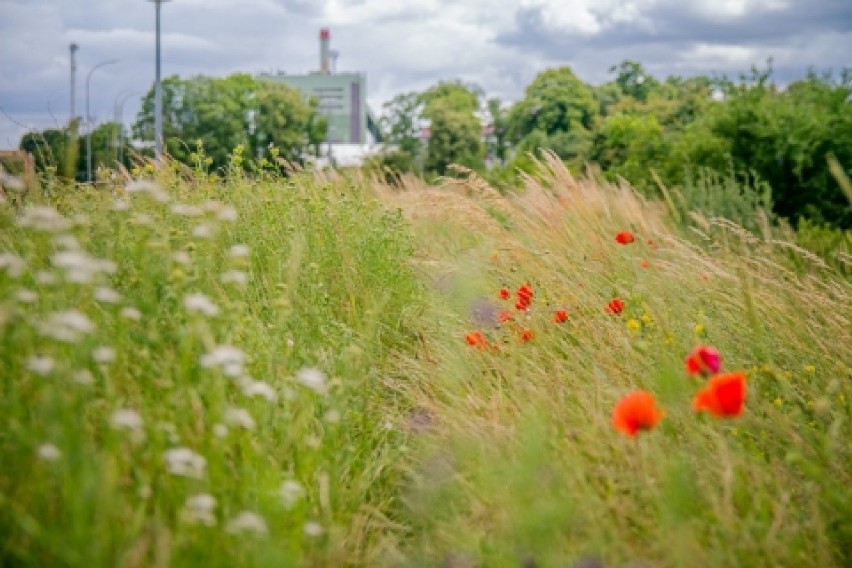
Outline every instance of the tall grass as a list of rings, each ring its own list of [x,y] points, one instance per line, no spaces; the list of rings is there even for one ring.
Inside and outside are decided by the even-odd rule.
[[[434,303],[443,307],[434,320],[428,349],[433,365],[424,368],[411,359],[416,397],[432,418],[432,431],[420,437],[418,458],[405,496],[413,535],[410,552],[417,565],[502,566],[848,566],[852,536],[850,456],[850,285],[819,259],[786,243],[754,235],[725,219],[699,217],[688,239],[671,231],[664,208],[645,202],[631,190],[572,178],[558,161],[552,159],[517,199],[504,199],[477,180],[449,183],[445,188],[388,194],[388,200],[410,212],[415,233],[427,236],[422,272],[442,274],[433,288]],[[725,369],[748,372],[748,393],[744,417],[727,421],[693,413],[689,406],[702,381],[685,376],[683,358],[698,343],[712,344],[722,351]],[[620,396],[639,388],[653,392],[667,413],[657,430],[626,439],[609,423],[613,405]],[[531,310],[517,322],[536,333],[532,342],[522,342],[513,326],[479,319],[471,306],[488,301],[496,310],[514,308],[496,297],[500,286],[516,287],[529,281],[537,292]],[[478,351],[463,342],[465,332],[480,328],[500,351]],[[627,303],[620,317],[605,312],[607,302],[617,295]],[[625,229],[637,235],[637,242],[621,247],[613,237]],[[553,324],[551,314],[561,307],[571,316],[566,324]],[[799,273],[790,262],[791,251],[798,253]]]
[[[850,562],[852,483],[850,472],[850,284],[834,268],[762,225],[755,234],[722,217],[692,214],[685,234],[666,205],[644,200],[629,188],[571,176],[557,159],[546,158],[517,195],[504,197],[469,171],[437,188],[405,177],[391,186],[354,177],[243,177],[236,167],[222,180],[171,166],[109,191],[82,191],[20,210],[0,210],[0,548],[2,565],[135,566],[845,566]],[[745,415],[727,421],[693,413],[689,403],[703,381],[685,376],[682,358],[699,342],[719,348],[726,369],[748,372]],[[654,394],[667,414],[657,428],[629,439],[611,427],[612,406],[621,396],[640,387]],[[529,282],[535,291],[532,307],[522,314],[496,293]],[[474,329],[483,332],[494,349],[479,350],[464,339]],[[635,233],[637,242],[622,246],[613,238],[621,230]],[[617,296],[627,304],[619,316],[604,309]],[[567,310],[567,322],[553,323],[555,309]],[[514,322],[498,323],[502,309],[514,315]]]
[[[404,266],[412,245],[399,217],[364,199],[363,188],[343,182],[325,183],[309,179],[257,181],[234,177],[225,184],[181,181],[176,170],[164,169],[154,178],[134,182],[116,192],[84,191],[66,194],[63,200],[0,212],[0,246],[4,270],[0,270],[0,463],[0,564],[9,566],[328,565],[365,562],[366,550],[389,529],[382,512],[395,499],[400,449],[383,418],[398,405],[383,389],[388,356],[410,342],[407,320],[417,304],[416,282]]]

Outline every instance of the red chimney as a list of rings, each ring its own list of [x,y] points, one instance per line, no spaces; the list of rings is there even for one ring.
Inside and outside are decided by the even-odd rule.
[[[329,52],[330,32],[328,28],[321,28],[319,36],[320,42],[320,73],[325,75],[329,74]]]

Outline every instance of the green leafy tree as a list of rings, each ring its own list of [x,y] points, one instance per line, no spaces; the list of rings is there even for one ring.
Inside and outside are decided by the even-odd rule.
[[[19,144],[20,149],[33,155],[36,171],[41,174],[62,175],[72,180],[76,175],[76,153],[72,148],[70,133],[68,129],[47,129],[39,132],[28,132],[22,138]],[[70,169],[65,165],[68,161],[70,156],[72,165]]]
[[[484,161],[485,147],[482,140],[482,125],[477,115],[480,104],[481,91],[477,88],[458,81],[441,82],[421,94],[419,99],[423,106],[422,116],[429,121],[429,137],[425,162],[425,171],[434,175],[445,175],[450,165],[455,163],[479,171],[484,170]]]
[[[239,146],[249,149],[253,156],[263,155],[272,144],[288,159],[301,162],[306,149],[312,144],[316,146],[321,123],[314,116],[316,111],[315,102],[303,99],[299,92],[283,84],[258,81],[245,74],[235,74],[225,78],[195,77],[188,80],[173,76],[163,80],[163,127],[165,147],[169,154],[180,161],[188,162],[197,142],[201,142],[213,168],[224,168],[228,163],[231,152]],[[133,128],[134,136],[140,140],[153,140],[153,88],[143,100],[143,104]]]
[[[601,166],[610,178],[621,176],[628,180],[641,189],[650,189],[654,183],[650,172],[651,168],[662,164],[669,151],[669,143],[662,128],[654,114],[618,114],[606,117],[595,134],[595,142],[589,156]]]
[[[771,81],[771,67],[764,70],[753,70],[751,76],[742,77],[738,83],[723,81],[724,103],[714,108],[704,124],[713,135],[726,141],[734,168],[755,172],[771,186],[775,211],[779,215],[795,221],[803,217],[818,222],[826,222],[845,228],[852,228],[852,208],[837,182],[828,170],[827,157],[833,154],[842,168],[849,172],[852,167],[852,113],[849,100],[852,95],[852,73],[845,69],[837,79],[830,74],[820,76],[814,73],[780,91]]]
[[[657,80],[645,71],[644,67],[640,63],[629,60],[625,60],[621,64],[610,67],[609,72],[617,74],[614,82],[625,96],[629,96],[637,100],[643,102],[647,100],[652,92],[659,84]]]
[[[487,101],[486,105],[488,112],[489,124],[487,125],[488,133],[485,141],[487,154],[490,161],[499,165],[503,165],[507,160],[509,148],[508,136],[509,120],[508,110],[499,98],[492,98]]]
[[[483,170],[483,145],[481,139],[481,124],[473,113],[459,110],[447,101],[436,101],[429,107],[430,131],[425,166],[427,172],[437,175],[445,175],[450,164],[459,164],[475,170]]]
[[[525,91],[525,96],[512,107],[509,116],[509,138],[523,150],[552,149],[563,159],[579,158],[587,152],[591,142],[591,131],[599,115],[600,104],[596,99],[592,88],[580,80],[568,66],[544,71],[538,75]]]

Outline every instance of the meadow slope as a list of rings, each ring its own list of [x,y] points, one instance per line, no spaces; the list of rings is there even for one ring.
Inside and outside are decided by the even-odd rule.
[[[666,206],[642,200],[631,189],[572,177],[557,160],[548,160],[516,195],[502,196],[468,171],[435,187],[411,178],[394,185],[347,176],[249,179],[233,172],[224,183],[174,166],[110,191],[79,191],[0,211],[0,564],[14,566],[844,566],[852,562],[852,475],[849,443],[852,285],[822,262],[766,228],[756,236],[727,221],[693,215],[689,230],[677,229]],[[741,417],[724,419],[693,411],[691,402],[706,380],[685,375],[684,357],[698,343],[718,348],[724,369],[747,373],[747,397]],[[613,405],[637,388],[653,393],[665,415],[656,427],[629,438],[611,425]],[[516,291],[526,283],[534,292],[526,310],[515,309]],[[615,297],[625,304],[618,315],[606,308]],[[615,235],[626,230],[636,240],[619,245]]]

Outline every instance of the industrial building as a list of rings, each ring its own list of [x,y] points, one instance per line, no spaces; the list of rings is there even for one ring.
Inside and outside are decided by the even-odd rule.
[[[318,71],[304,75],[291,75],[280,71],[274,74],[261,74],[260,79],[280,82],[297,89],[307,96],[315,97],[319,101],[318,112],[329,119],[328,140],[332,145],[368,145],[368,129],[371,134],[373,142],[380,142],[380,136],[374,120],[367,107],[367,83],[365,74],[351,72],[337,73],[335,67],[337,52],[330,50],[330,31],[323,27],[320,31],[320,66]]]

